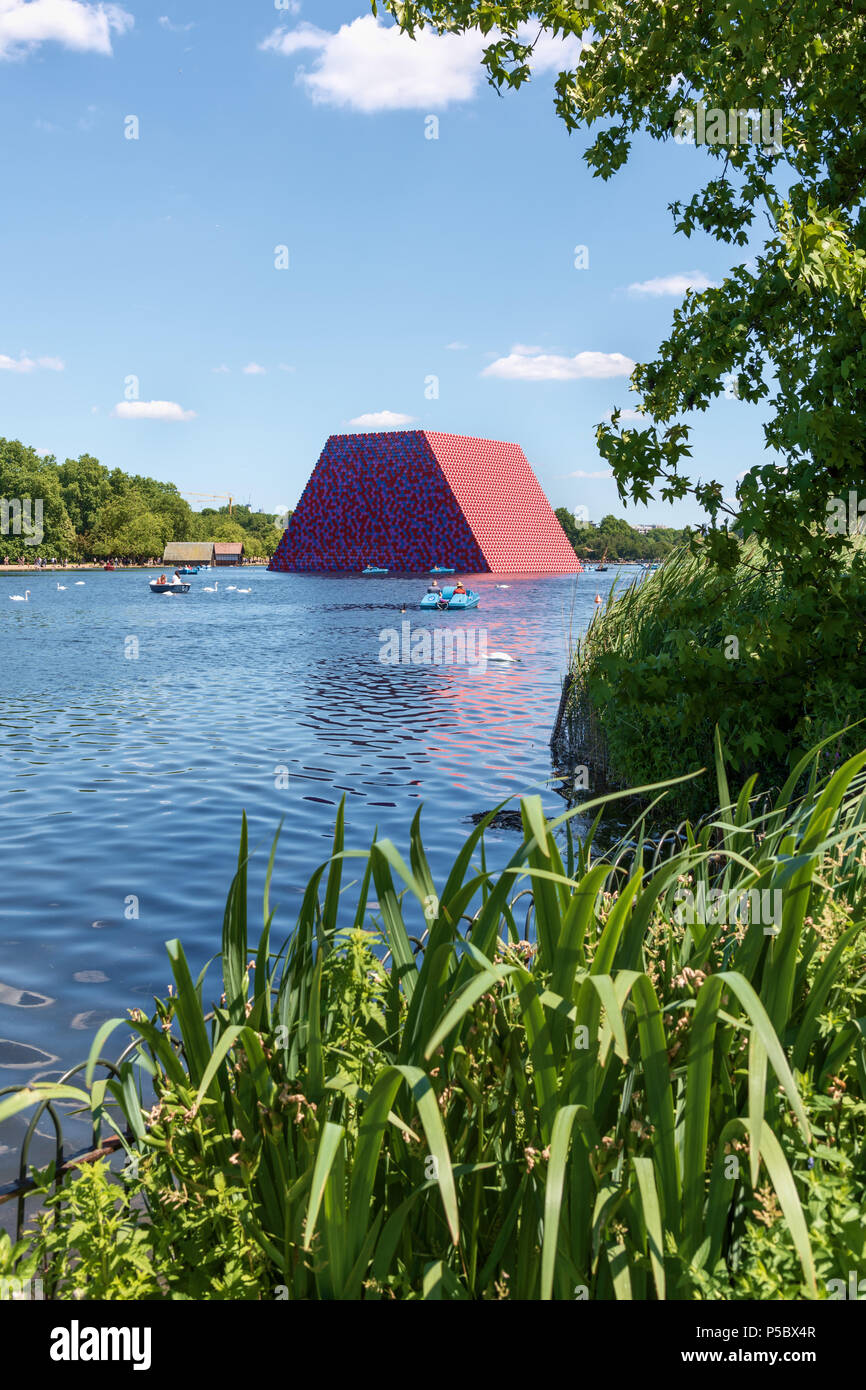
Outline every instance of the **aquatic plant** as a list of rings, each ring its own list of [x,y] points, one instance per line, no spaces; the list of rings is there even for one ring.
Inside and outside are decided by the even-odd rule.
[[[866,868],[866,751],[819,779],[817,750],[801,760],[772,804],[755,813],[753,779],[732,799],[718,737],[715,756],[721,811],[680,846],[648,845],[640,825],[607,856],[571,839],[572,811],[548,823],[537,796],[522,800],[523,840],[501,874],[486,869],[483,822],[468,836],[443,884],[433,883],[417,815],[410,830],[408,863],[386,839],[361,852],[345,848],[342,806],[337,815],[332,855],[311,877],[291,936],[276,948],[269,888],[278,843],[271,850],[259,941],[249,942],[246,823],[223,922],[220,987],[208,1004],[208,966],[194,979],[179,941],[167,943],[174,985],[149,1019],[136,1010],[98,1030],[81,1084],[37,1084],[0,1097],[0,1118],[47,1103],[74,1102],[122,1137],[129,1161],[122,1174],[66,1180],[41,1213],[31,1249],[55,1298],[85,1287],[101,1297],[355,1299],[646,1299],[753,1296],[772,1241],[771,1295],[819,1298],[852,1261],[852,1228],[841,1219],[839,1176],[849,1205],[863,1198],[864,1033],[856,1015],[863,973],[862,903]],[[131,1028],[138,1042],[107,1076],[99,1061],[115,1028]],[[806,1215],[824,1212],[817,1248]],[[55,1174],[51,1167],[36,1178],[45,1197]]]

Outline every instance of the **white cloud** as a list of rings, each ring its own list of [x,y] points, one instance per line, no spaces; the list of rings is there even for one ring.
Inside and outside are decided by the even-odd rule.
[[[408,426],[414,422],[414,417],[385,410],[385,411],[363,414],[349,421],[350,428],[364,431],[374,431]]]
[[[0,59],[24,56],[44,42],[58,42],[68,48],[82,52],[95,52],[106,55],[112,54],[112,35],[124,33],[134,25],[134,17],[115,3],[90,3],[83,0],[0,0]]]
[[[521,42],[533,44],[533,51],[529,61],[534,73],[557,72],[574,69],[577,65],[582,48],[588,46],[589,40],[583,43],[573,35],[564,39],[548,31],[539,32],[537,24],[522,24],[517,27]]]
[[[64,362],[56,357],[41,357],[33,360],[27,353],[21,353],[17,359],[12,358],[0,353],[0,370],[7,370],[19,373],[29,373],[38,369],[57,371],[62,371],[66,368]]]
[[[682,297],[690,288],[700,292],[713,286],[713,282],[700,270],[678,272],[667,276],[658,277],[642,282],[635,282],[628,286],[628,294],[635,296],[647,296],[651,297],[672,296]]]
[[[294,29],[276,28],[260,45],[261,49],[291,57],[302,52],[315,54],[312,69],[298,68],[297,79],[315,102],[350,108],[364,112],[405,109],[441,110],[452,103],[471,100],[487,80],[481,61],[484,48],[497,39],[495,32],[483,37],[476,28],[461,34],[437,35],[429,29],[418,29],[413,40],[395,25],[387,25],[370,14],[343,25],[334,33],[304,21]],[[545,32],[537,41],[532,61],[535,72],[573,68],[582,45],[573,36],[564,40]],[[524,42],[533,41],[539,30],[521,25],[520,36]]]
[[[126,401],[116,404],[111,413],[115,418],[129,420],[152,420],[173,422],[188,421],[196,418],[196,411],[184,410],[177,402],[161,401]]]
[[[456,101],[467,101],[475,95],[483,75],[479,64],[484,44],[476,34],[438,36],[427,30],[419,30],[414,41],[393,25],[387,26],[369,14],[342,26],[335,34],[305,22],[292,31],[276,29],[260,47],[289,56],[310,51],[316,56],[311,70],[298,69],[297,79],[314,101],[367,112],[386,110],[444,108]]]
[[[251,362],[242,369],[243,373],[247,375],[261,375],[266,373],[266,368],[255,362]]]
[[[586,480],[594,480],[609,479],[613,477],[612,470],[601,470],[593,471],[577,470],[565,475],[567,477]]]
[[[463,351],[468,350],[468,346],[466,343],[459,341],[455,341],[446,345],[446,350],[453,351]]]
[[[183,24],[176,24],[167,16],[160,16],[158,22],[165,29],[174,33],[183,33],[188,32],[195,27],[195,22],[190,22]]]
[[[230,369],[227,365],[223,364],[219,366],[212,369],[213,374],[230,374]]]
[[[584,379],[602,379],[630,375],[636,364],[624,354],[586,351],[569,357],[545,353],[540,349],[516,345],[508,356],[499,358],[483,369],[481,376],[511,380],[538,381],[562,381]]]

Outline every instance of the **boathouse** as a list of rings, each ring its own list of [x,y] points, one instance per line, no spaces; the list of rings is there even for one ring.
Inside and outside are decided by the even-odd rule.
[[[244,546],[242,542],[215,542],[213,547],[214,553],[214,564],[218,567],[242,565],[244,556]]]
[[[439,564],[464,573],[576,573],[583,569],[519,445],[427,431],[395,431],[330,437],[268,568],[279,571],[359,571],[368,565],[409,572],[426,572]]]
[[[212,565],[214,561],[214,542],[180,542],[168,543],[165,547],[163,558],[163,565],[188,565],[201,564]]]

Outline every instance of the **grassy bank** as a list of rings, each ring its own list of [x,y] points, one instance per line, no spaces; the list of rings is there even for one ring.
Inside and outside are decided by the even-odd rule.
[[[603,859],[570,841],[567,816],[548,824],[536,797],[522,801],[524,837],[506,872],[486,872],[482,823],[465,842],[444,884],[432,882],[416,817],[406,862],[387,840],[363,852],[345,850],[341,809],[331,858],[311,877],[297,921],[278,928],[266,894],[258,941],[248,939],[246,829],[222,927],[221,978],[192,977],[179,941],[167,944],[174,986],[148,1019],[138,1010],[99,1029],[86,1072],[0,1096],[0,1120],[52,1101],[91,1111],[96,1130],[122,1132],[129,1160],[120,1177],[98,1162],[50,1194],[52,1169],[38,1177],[45,1206],[36,1231],[15,1249],[0,1244],[0,1273],[45,1271],[46,1288],[56,1298],[607,1299],[827,1297],[863,1255],[865,1072],[863,1019],[866,751],[820,782],[808,757],[768,811],[756,818],[746,790],[733,802],[718,758],[719,817],[675,854],[650,853],[639,832]],[[114,1071],[99,1064],[116,1029],[131,1029],[138,1040]]]
[[[801,752],[863,717],[866,660],[861,616],[866,600],[866,582],[859,562],[822,594],[789,591],[756,549],[747,550],[735,571],[724,573],[682,548],[657,571],[632,584],[618,583],[574,651],[568,716],[576,755],[609,784],[624,786],[656,781],[712,762],[713,729],[720,728],[729,763],[743,779],[754,774],[764,786],[780,786]],[[851,754],[860,741],[857,730],[834,742],[824,754],[828,767]],[[682,803],[693,815],[711,802],[705,785],[683,790]]]

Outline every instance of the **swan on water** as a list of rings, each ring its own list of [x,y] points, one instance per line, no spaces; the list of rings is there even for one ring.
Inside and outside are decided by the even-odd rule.
[[[512,662],[519,661],[519,658],[515,658],[509,654],[504,652],[489,652],[486,657],[487,661],[492,661],[509,663]]]
[[[217,592],[218,588],[218,581],[215,581],[214,586],[205,586],[202,591],[205,592],[212,593]]]
[[[237,586],[233,585],[229,585],[227,586],[226,587],[226,591],[232,591],[237,589]]]
[[[67,586],[62,585],[58,582],[56,587],[58,591],[65,591]]]
[[[251,588],[238,588],[236,592],[246,594],[251,593]]]
[[[498,584],[495,586],[499,589],[506,589],[510,588],[510,585],[506,584]]]
[[[76,581],[74,586],[83,586],[85,585],[85,581]]]
[[[18,595],[9,596],[11,601],[16,601],[25,602],[29,601],[30,593],[32,591],[26,590],[24,596]]]

